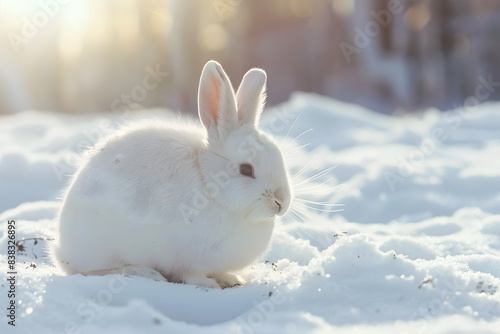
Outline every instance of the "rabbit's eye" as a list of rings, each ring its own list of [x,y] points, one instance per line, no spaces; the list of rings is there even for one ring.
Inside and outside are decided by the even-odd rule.
[[[245,164],[241,164],[239,170],[240,174],[246,176],[250,177],[255,178],[254,173],[254,169],[252,165],[247,163],[243,163]]]

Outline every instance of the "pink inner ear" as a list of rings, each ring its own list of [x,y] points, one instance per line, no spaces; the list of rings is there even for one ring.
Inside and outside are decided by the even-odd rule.
[[[214,121],[214,125],[217,126],[218,120],[219,103],[220,99],[220,82],[216,79],[214,75],[212,75],[211,78],[212,89],[210,89],[209,100],[209,108],[211,116]]]

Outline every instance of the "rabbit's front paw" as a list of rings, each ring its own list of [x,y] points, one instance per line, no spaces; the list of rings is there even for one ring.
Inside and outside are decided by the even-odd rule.
[[[217,281],[213,278],[210,278],[203,275],[192,275],[188,276],[185,276],[183,280],[185,284],[189,284],[210,288],[220,288],[220,286]]]
[[[165,277],[160,273],[154,269],[145,267],[137,266],[126,266],[124,267],[117,268],[89,271],[82,274],[88,276],[100,276],[117,274],[121,274],[128,277],[142,277],[150,279],[157,281],[167,281]]]
[[[126,276],[137,276],[146,278],[157,281],[167,281],[167,279],[159,272],[151,268],[148,268],[136,266],[127,266],[123,268],[122,267],[121,272]]]
[[[244,285],[246,283],[242,278],[237,275],[226,273],[222,273],[224,274],[219,274],[212,276],[217,282],[222,289],[227,288]]]

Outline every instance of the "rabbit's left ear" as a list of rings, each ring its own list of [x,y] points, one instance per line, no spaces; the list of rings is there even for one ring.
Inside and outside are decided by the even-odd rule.
[[[255,68],[248,71],[243,78],[238,90],[236,98],[237,101],[238,117],[240,124],[252,124],[256,126],[259,120],[260,115],[263,110],[266,97],[266,92],[265,94],[267,75],[262,69]]]
[[[198,99],[199,116],[207,131],[209,141],[218,141],[225,140],[230,133],[238,126],[238,118],[236,108],[235,94],[229,79],[219,63],[215,61],[211,60],[204,66],[200,80]]]

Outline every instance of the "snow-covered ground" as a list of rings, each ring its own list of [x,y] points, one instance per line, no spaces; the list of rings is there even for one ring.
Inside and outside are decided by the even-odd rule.
[[[354,106],[312,95],[295,94],[288,103],[268,111],[261,121],[262,127],[283,141],[292,174],[296,174],[296,211],[278,225],[269,253],[242,273],[249,284],[221,291],[115,275],[101,277],[63,276],[50,263],[45,248],[55,234],[55,218],[61,204],[59,198],[84,149],[125,121],[134,118],[166,115],[165,111],[155,110],[133,115],[104,114],[72,116],[30,111],[0,118],[0,225],[1,333],[350,333],[356,330],[360,333],[497,333],[500,324],[500,104],[484,104],[478,107],[442,113],[430,110],[421,114],[401,117],[385,116]],[[7,264],[8,220],[15,220],[18,242],[16,296],[16,328],[7,325],[9,278]]]

